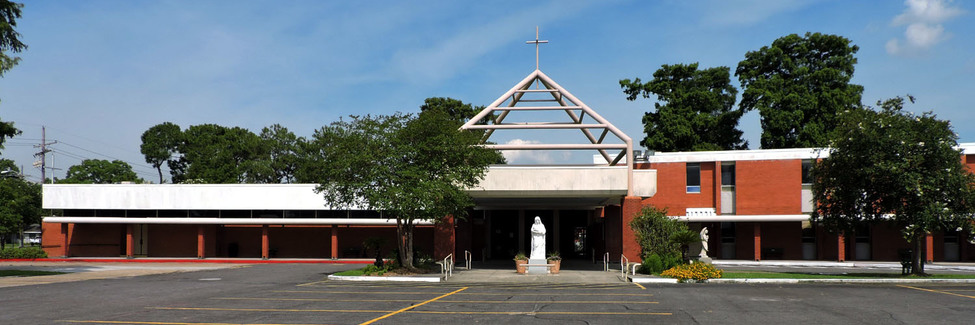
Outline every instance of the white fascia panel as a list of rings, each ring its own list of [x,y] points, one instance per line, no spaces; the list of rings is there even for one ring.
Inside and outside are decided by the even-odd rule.
[[[80,223],[103,224],[202,224],[207,225],[211,224],[230,225],[262,225],[266,224],[273,225],[383,225],[396,226],[396,219],[336,218],[307,219],[283,218],[256,218],[252,219],[246,218],[131,218],[109,217],[43,217],[43,223]],[[415,225],[433,225],[432,221],[414,220]]]
[[[314,193],[315,184],[120,184],[44,184],[43,189],[43,208],[48,209],[152,209],[195,210],[316,210],[331,209],[321,194]],[[360,209],[354,206],[353,210]]]

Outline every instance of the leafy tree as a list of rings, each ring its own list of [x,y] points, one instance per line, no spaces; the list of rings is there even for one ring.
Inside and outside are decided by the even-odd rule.
[[[452,119],[463,124],[475,116],[486,107],[484,106],[474,106],[468,103],[464,103],[458,99],[439,97],[432,97],[424,100],[424,104],[420,106],[421,112],[426,112],[432,110],[440,111],[446,114]],[[494,114],[491,114],[480,120],[477,124],[486,124],[495,118]]]
[[[296,178],[295,174],[299,163],[298,147],[300,138],[286,128],[278,124],[263,128],[260,137],[260,144],[256,149],[254,159],[248,161],[247,174],[248,182],[257,183],[289,183],[294,182]]]
[[[253,159],[260,148],[260,137],[245,129],[237,127],[230,128],[213,124],[191,125],[183,134],[183,138],[177,147],[180,157],[170,162],[171,175],[174,183],[180,183],[192,180],[207,183],[239,183],[247,181],[247,162]]]
[[[307,145],[308,157],[306,164],[315,165],[310,169],[320,185],[316,189],[329,202],[339,207],[359,207],[381,211],[396,218],[399,255],[403,268],[414,269],[413,232],[417,220],[440,221],[446,216],[464,217],[466,208],[474,204],[464,189],[476,185],[486,173],[488,164],[499,159],[497,152],[476,146],[478,135],[465,131],[458,131],[452,117],[443,112],[434,110],[421,113],[416,117],[399,113],[389,116],[351,116],[349,121],[341,120],[317,130]]]
[[[172,159],[177,153],[177,148],[181,141],[183,135],[179,126],[170,122],[164,122],[150,128],[142,134],[141,138],[142,142],[140,146],[140,150],[145,157],[146,162],[156,168],[159,174],[159,184],[164,183],[161,168],[162,164],[166,163]]]
[[[13,28],[17,26],[16,19],[21,19],[21,11],[23,4],[13,2],[6,0],[0,0],[0,78],[14,66],[19,63],[20,58],[9,55],[11,52],[18,53],[28,48],[27,45],[23,43],[19,40],[20,34]]]
[[[19,57],[14,57],[10,56],[10,52],[17,53],[27,49],[27,45],[23,43],[19,40],[20,34],[13,29],[17,26],[16,19],[21,18],[21,8],[23,8],[23,4],[12,2],[5,0],[0,0],[0,78],[21,60]],[[0,149],[4,148],[3,144],[7,138],[11,138],[21,133],[21,131],[15,128],[12,122],[4,122],[0,119]]]
[[[124,182],[129,182],[142,183],[146,181],[139,178],[128,163],[118,160],[111,161],[96,159],[85,159],[80,164],[69,167],[65,179],[60,180],[59,183],[76,184],[112,184]]]
[[[634,231],[638,242],[641,247],[641,257],[645,258],[651,255],[655,254],[661,257],[672,256],[682,256],[681,246],[684,242],[670,239],[681,232],[689,231],[686,224],[677,220],[670,218],[666,215],[667,209],[659,209],[653,206],[645,206],[635,218],[630,222],[630,226]]]
[[[0,177],[0,249],[4,248],[4,244],[10,234],[20,232],[29,225],[39,223],[41,212],[41,185],[29,182],[19,177]],[[0,163],[0,168],[5,169],[12,167],[12,171],[19,172],[12,161],[3,159]]]
[[[621,80],[620,84],[629,101],[633,101],[640,95],[647,99],[656,94],[658,103],[654,103],[656,112],[647,112],[643,118],[646,136],[640,143],[646,148],[659,151],[690,151],[747,149],[748,143],[741,138],[743,132],[736,128],[745,110],[734,108],[737,91],[730,83],[730,67],[721,67],[698,70],[698,63],[688,64],[664,65],[653,74],[654,79],[643,84],[639,78]]]
[[[921,261],[925,236],[930,232],[962,230],[971,238],[975,209],[975,177],[961,164],[959,151],[954,148],[957,138],[948,121],[938,120],[935,115],[929,112],[918,115],[903,111],[903,98],[897,97],[878,104],[882,110],[861,109],[848,111],[841,115],[838,126],[831,137],[829,157],[816,164],[812,170],[814,199],[818,202],[818,209],[811,215],[814,221],[834,231],[851,231],[857,224],[888,222],[899,228],[907,241],[913,245],[912,256],[914,274],[921,275],[924,271]]]
[[[761,147],[765,149],[807,147],[824,147],[828,142],[828,133],[836,127],[838,113],[859,107],[863,87],[850,83],[857,60],[853,55],[860,49],[848,39],[841,36],[807,32],[804,37],[793,34],[782,37],[757,51],[748,52],[735,70],[744,90],[740,106],[743,111],[759,109],[762,128]]]

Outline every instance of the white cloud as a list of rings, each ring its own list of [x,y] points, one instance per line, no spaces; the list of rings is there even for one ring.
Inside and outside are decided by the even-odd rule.
[[[569,159],[571,154],[567,152],[564,152],[560,155],[554,155],[555,151],[537,150],[502,150],[502,154],[509,164],[553,164],[557,162],[562,163]],[[539,141],[531,140],[514,139],[504,143],[510,145],[539,144]]]
[[[892,25],[897,26],[907,25],[902,43],[901,39],[895,38],[888,41],[885,46],[888,53],[896,55],[908,55],[920,53],[947,39],[950,35],[945,32],[942,23],[952,19],[964,13],[961,8],[949,6],[950,1],[940,0],[909,0],[905,1],[907,7],[904,12],[893,19]]]

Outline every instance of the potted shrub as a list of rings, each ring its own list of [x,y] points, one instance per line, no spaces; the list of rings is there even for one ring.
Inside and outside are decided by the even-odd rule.
[[[558,251],[554,251],[548,255],[547,260],[548,264],[554,264],[550,269],[550,273],[553,274],[558,274],[560,269],[561,257]]]
[[[514,258],[513,260],[515,261],[516,265],[516,269],[517,273],[522,274],[526,273],[526,268],[524,265],[528,263],[528,258],[523,252],[519,252]]]

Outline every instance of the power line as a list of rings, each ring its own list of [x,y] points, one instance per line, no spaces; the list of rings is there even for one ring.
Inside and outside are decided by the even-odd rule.
[[[155,170],[155,168],[148,165],[141,164],[137,163],[132,163],[115,157],[100,153],[90,150],[68,143],[61,141],[60,144],[62,144],[88,152],[97,155],[115,160],[125,161],[127,163],[134,166],[139,166],[152,169],[153,170]]]

